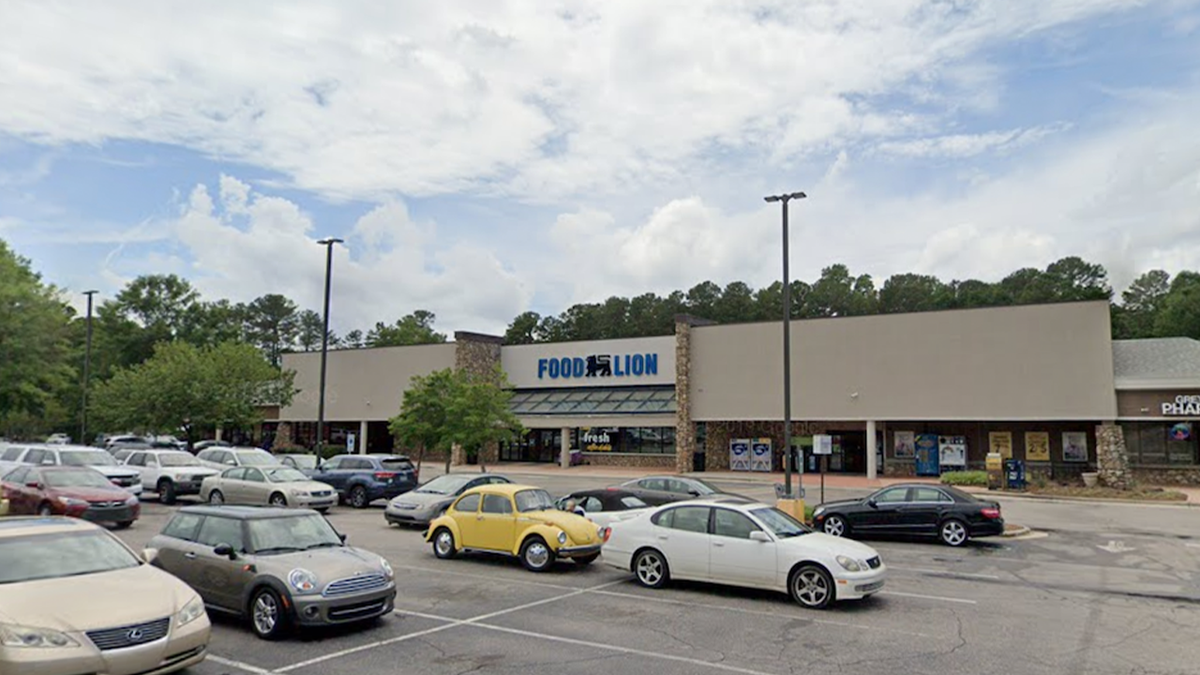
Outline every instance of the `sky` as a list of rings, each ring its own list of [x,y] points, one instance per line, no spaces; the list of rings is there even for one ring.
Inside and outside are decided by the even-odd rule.
[[[555,315],[574,303],[687,288],[706,280],[764,286],[781,277],[780,212],[762,196],[804,190],[809,198],[791,204],[791,276],[812,281],[826,265],[842,263],[877,280],[907,272],[995,281],[1016,269],[1077,255],[1105,265],[1118,292],[1143,270],[1200,268],[1200,0],[665,0],[430,2],[265,2],[134,0],[112,3],[6,0],[0,7],[0,236],[77,305],[85,289],[109,299],[137,275],[171,273],[187,278],[209,299],[245,300],[281,292],[305,308],[320,309],[325,251],[316,240],[335,235],[331,322],[339,334],[426,308],[437,315],[437,329],[499,333],[523,310]]]

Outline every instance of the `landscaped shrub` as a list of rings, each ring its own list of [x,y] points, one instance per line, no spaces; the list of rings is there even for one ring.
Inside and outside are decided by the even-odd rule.
[[[988,476],[986,471],[956,471],[943,473],[940,478],[941,482],[948,485],[971,486],[977,486],[986,487],[988,484]]]

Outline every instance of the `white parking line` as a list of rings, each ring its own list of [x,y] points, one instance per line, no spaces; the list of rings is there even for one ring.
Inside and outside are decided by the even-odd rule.
[[[1200,544],[1194,543],[1185,543],[1186,548],[1187,547],[1194,548],[1200,548]]]
[[[979,603],[977,601],[968,599],[910,593],[894,591],[880,591],[880,595],[887,595],[939,601],[974,605]]]
[[[447,570],[446,569],[404,566],[402,570],[439,574],[476,579],[494,584],[498,580],[508,583],[565,590],[577,590],[578,586],[571,586],[564,584],[558,584],[546,582],[532,581],[521,579],[510,579],[497,576]]]
[[[230,668],[233,668],[257,675],[273,675],[272,671],[242,662],[224,658],[210,653],[205,660],[211,662]]]

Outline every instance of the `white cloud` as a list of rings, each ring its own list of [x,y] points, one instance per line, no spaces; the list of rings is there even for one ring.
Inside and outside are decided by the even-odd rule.
[[[978,56],[982,49],[1092,17],[1143,6],[1143,0],[991,0],[968,3],[913,0],[796,3],[784,0],[754,3],[618,0],[586,6],[564,1],[396,3],[343,2],[165,4],[151,0],[123,3],[120,10],[100,3],[64,4],[13,0],[0,7],[1,130],[48,144],[133,139],[187,146],[220,158],[277,170],[301,188],[336,197],[442,194],[467,190],[514,191],[524,198],[615,191],[689,175],[712,147],[750,153],[775,164],[857,140],[907,134],[963,107],[985,108],[996,102],[998,73]],[[915,96],[933,108],[922,113],[900,111],[887,96]]]
[[[1067,125],[1049,125],[1023,129],[1016,129],[975,134],[956,134],[901,141],[889,141],[880,143],[876,148],[882,153],[908,157],[927,158],[961,158],[972,157],[987,152],[999,150],[1009,151],[1038,141],[1055,132],[1065,130]]]

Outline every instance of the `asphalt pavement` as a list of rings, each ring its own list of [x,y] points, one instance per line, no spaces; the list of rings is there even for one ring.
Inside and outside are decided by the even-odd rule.
[[[584,569],[565,561],[546,574],[529,574],[514,560],[496,556],[464,556],[448,562],[436,559],[416,528],[387,527],[380,502],[362,512],[339,506],[329,519],[353,544],[385,555],[399,572],[396,614],[364,627],[308,632],[278,643],[263,643],[235,621],[216,618],[210,660],[187,672],[197,675],[460,673],[719,673],[772,674],[839,671],[881,673],[1067,673],[1200,673],[1194,637],[1200,633],[1200,528],[1200,509],[1169,506],[1107,505],[1004,500],[1005,516],[1035,530],[1024,538],[979,540],[959,549],[916,541],[872,541],[892,571],[886,590],[873,598],[820,611],[803,610],[782,594],[699,584],[673,584],[662,590],[642,589],[626,573],[597,563]],[[542,485],[555,494],[613,483],[603,477],[510,475],[516,480]],[[141,522],[119,536],[138,547],[161,529],[172,509],[147,502]],[[727,484],[722,487],[756,497],[774,498],[770,484]]]

